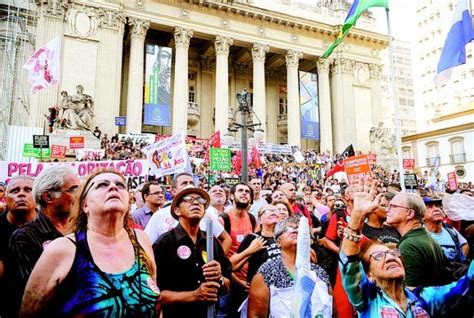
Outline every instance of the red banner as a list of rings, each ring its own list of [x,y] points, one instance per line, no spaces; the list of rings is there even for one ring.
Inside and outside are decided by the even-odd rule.
[[[56,145],[52,145],[51,148],[51,153],[50,157],[53,158],[65,158],[66,156],[66,152],[67,148],[66,146]]]
[[[403,159],[403,168],[406,170],[414,170],[415,166],[415,159]]]
[[[209,141],[210,147],[216,148],[220,148],[221,146],[220,130],[218,130],[218,131],[211,135],[211,138],[210,136]]]
[[[84,136],[76,136],[74,137],[70,137],[69,146],[70,149],[80,149],[84,148]]]
[[[457,181],[456,174],[455,172],[452,172],[448,173],[448,187],[450,191],[456,191],[458,189],[458,185]]]

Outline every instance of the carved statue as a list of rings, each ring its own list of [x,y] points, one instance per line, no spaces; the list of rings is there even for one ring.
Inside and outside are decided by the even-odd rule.
[[[383,121],[379,123],[378,127],[372,127],[369,132],[369,138],[371,145],[372,151],[378,154],[394,154],[396,150],[395,147],[395,137],[387,132],[384,127]]]
[[[76,94],[70,97],[66,91],[61,92],[62,99],[61,104],[62,112],[60,115],[59,126],[63,128],[75,130],[85,130],[92,131],[93,108],[94,104],[93,100],[91,96],[83,93],[84,89],[82,85],[76,85]]]

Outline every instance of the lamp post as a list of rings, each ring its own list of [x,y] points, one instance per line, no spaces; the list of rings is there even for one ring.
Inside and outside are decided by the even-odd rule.
[[[232,134],[242,128],[241,139],[242,162],[241,177],[241,182],[248,183],[248,142],[255,145],[264,139],[264,131],[260,128],[261,124],[260,120],[253,110],[250,101],[250,95],[245,88],[241,93],[237,93],[236,97],[239,105],[237,110],[233,114],[232,120],[229,126],[228,131],[224,136],[224,141],[228,146],[232,143],[234,138]],[[241,115],[241,120],[239,124],[235,120],[236,115],[239,111]],[[258,122],[254,124],[251,116],[250,118],[250,122],[248,122],[248,116],[253,115],[254,114]],[[254,138],[247,139],[248,135],[248,129],[254,133]]]

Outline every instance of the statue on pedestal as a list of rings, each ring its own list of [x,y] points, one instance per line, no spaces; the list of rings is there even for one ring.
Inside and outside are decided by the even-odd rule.
[[[62,100],[60,105],[62,110],[59,116],[59,127],[62,128],[74,130],[83,130],[92,131],[93,125],[92,123],[94,102],[91,96],[83,93],[84,89],[82,85],[76,85],[76,94],[71,96],[65,91],[61,91]]]
[[[369,138],[371,145],[371,150],[377,154],[383,155],[396,154],[395,137],[386,130],[384,126],[383,122],[379,122],[378,127],[372,127],[369,132]]]

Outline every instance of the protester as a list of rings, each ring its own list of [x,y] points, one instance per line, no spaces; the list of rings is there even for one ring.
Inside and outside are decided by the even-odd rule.
[[[168,232],[179,224],[178,220],[172,216],[171,206],[167,205],[152,216],[145,228],[145,231],[152,242],[156,242],[159,237]],[[190,186],[194,186],[194,178],[188,173],[180,173],[175,176],[172,181],[172,189],[174,196],[178,195],[181,191]],[[214,237],[217,237],[226,250],[230,245],[231,239],[229,235],[224,229],[224,228],[215,217],[213,218],[211,212],[212,228]],[[203,218],[200,225],[201,230],[206,231],[206,222]],[[208,216],[207,211],[205,216]]]
[[[2,182],[0,182],[0,214],[5,212],[6,208],[5,197],[6,184]]]
[[[50,316],[101,316],[105,314],[116,317],[131,316],[154,316],[155,308],[160,293],[154,282],[156,269],[151,245],[147,237],[142,231],[128,229],[126,220],[129,216],[129,196],[124,177],[119,173],[109,169],[99,169],[88,176],[78,191],[78,197],[71,218],[74,234],[54,240],[43,253],[34,268],[26,287],[21,310],[21,317],[28,317],[46,314]]]
[[[267,204],[267,201],[261,195],[262,187],[262,183],[261,179],[257,178],[252,178],[249,183],[249,186],[252,188],[254,197],[253,202],[250,208],[249,213],[250,213],[256,217],[257,217],[258,213],[258,212],[263,205]]]
[[[275,206],[281,218],[283,219],[289,216],[293,216],[294,214],[291,208],[291,207],[287,201],[280,201],[276,200],[271,203],[274,207]]]
[[[298,216],[293,216],[278,223],[274,231],[274,237],[281,249],[281,255],[270,259],[261,266],[251,282],[249,296],[248,317],[290,317],[291,299],[295,278],[296,268],[295,268],[298,227],[299,220]],[[307,291],[311,296],[312,302],[319,302],[323,299],[328,299],[330,308],[332,307],[329,295],[332,295],[329,279],[329,277],[323,269],[317,265],[311,263],[311,270],[314,274],[315,279],[323,284],[317,283],[312,289]],[[318,290],[315,294],[313,288]]]
[[[340,255],[340,266],[343,277],[344,286],[352,303],[361,317],[446,317],[450,310],[471,288],[474,278],[474,266],[471,262],[469,273],[456,282],[443,286],[418,288],[413,291],[405,287],[405,270],[401,252],[380,243],[372,241],[364,245],[361,250],[360,245],[362,225],[367,216],[373,213],[378,207],[381,195],[375,198],[369,193],[367,185],[364,192],[355,193],[354,206],[349,224],[344,231],[344,238]],[[407,205],[417,204],[409,198],[405,197]],[[401,199],[394,197],[395,202]]]
[[[226,195],[224,189],[220,186],[218,185],[214,185],[209,189],[208,193],[210,197],[210,206],[214,208],[218,214],[219,214],[223,213],[225,209],[226,199]]]
[[[398,246],[403,258],[406,276],[405,281],[408,287],[423,287],[441,285],[447,283],[447,278],[444,274],[444,257],[440,246],[435,242],[422,225],[422,220],[426,210],[424,202],[418,195],[410,193],[398,193],[390,202],[386,210],[387,219],[386,223],[396,229],[401,236]],[[430,272],[430,276],[425,274]]]
[[[362,230],[362,234],[369,239],[376,240],[383,243],[392,243],[397,244],[400,239],[400,234],[393,228],[385,225],[384,223],[386,220],[386,209],[390,201],[394,196],[394,194],[390,192],[386,192],[380,199],[380,203],[374,213],[369,214],[367,218],[367,222],[364,223]]]
[[[431,236],[441,247],[445,256],[447,257],[449,261],[455,261],[462,262],[466,260],[466,257],[469,253],[469,246],[466,239],[453,227],[448,224],[443,222],[445,218],[445,214],[442,208],[442,199],[436,198],[424,197],[423,200],[426,206],[426,211],[423,219],[426,229]]]
[[[10,304],[16,313],[19,311],[24,289],[31,273],[36,263],[49,243],[58,238],[70,233],[70,224],[68,221],[72,209],[75,196],[74,196],[80,185],[80,181],[73,170],[67,165],[59,165],[50,167],[42,171],[34,180],[32,192],[37,208],[37,214],[35,219],[14,232],[11,237],[9,247],[15,263],[15,267],[12,272],[15,286],[14,295]]]
[[[214,260],[207,262],[206,241],[206,234],[200,230],[200,223],[210,202],[209,196],[204,190],[197,188],[187,188],[177,193],[171,204],[171,214],[180,222],[177,226],[159,238],[153,247],[156,257],[158,284],[161,290],[161,301],[163,318],[172,317],[207,317],[207,308],[210,304],[218,302],[219,294],[228,290],[231,266],[222,248],[216,239],[214,239]]]
[[[294,184],[288,182],[283,184],[282,184],[279,189],[280,190],[284,193],[294,213],[303,215],[307,218],[310,225],[311,227],[312,225],[312,218],[306,206],[302,204],[297,202],[297,197],[296,188]]]
[[[142,195],[142,189],[145,183],[141,183],[133,190],[133,194],[134,200],[132,200],[133,202],[131,206],[131,210],[132,214],[135,210],[142,208],[144,205],[144,203]]]
[[[160,184],[156,182],[146,182],[143,186],[141,192],[144,206],[132,212],[132,217],[135,223],[139,224],[143,228],[145,228],[153,214],[163,207],[165,203],[165,188]]]
[[[0,317],[13,317],[18,314],[13,302],[15,295],[11,293],[17,290],[16,277],[13,272],[17,267],[14,261],[14,256],[8,248],[11,235],[20,227],[32,221],[36,217],[35,204],[32,193],[33,183],[33,178],[25,175],[20,175],[12,178],[6,188],[6,205],[7,211],[0,215],[0,290],[9,292],[4,292],[2,297],[0,297]]]

